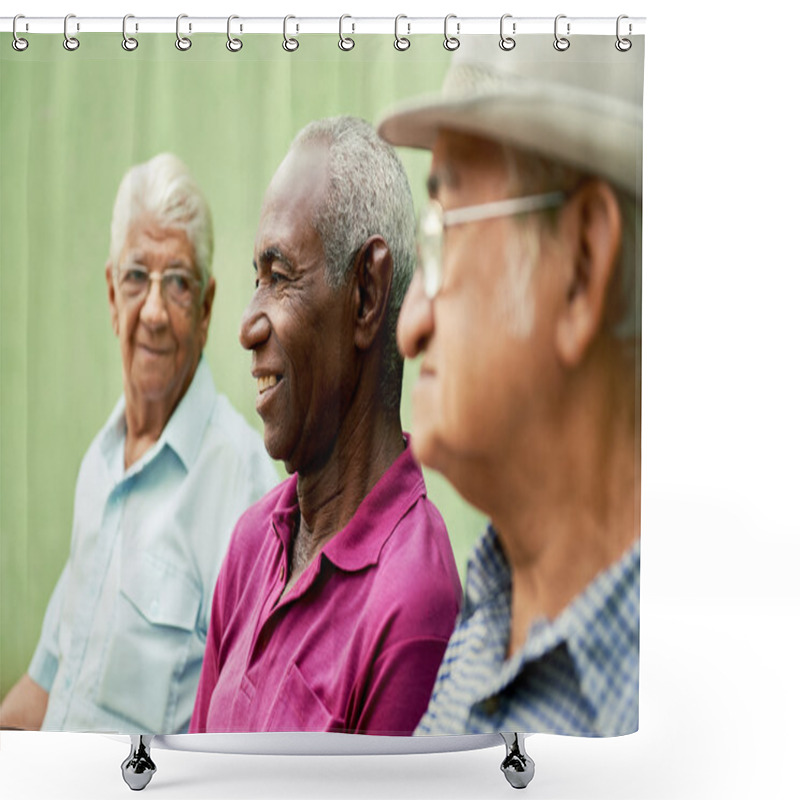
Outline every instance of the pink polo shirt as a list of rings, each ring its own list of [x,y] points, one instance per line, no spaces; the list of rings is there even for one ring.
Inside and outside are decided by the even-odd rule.
[[[423,476],[408,446],[370,492],[348,524],[330,540],[283,599],[281,595],[286,584],[290,536],[299,513],[295,474],[247,510],[237,524],[215,589],[210,626],[190,732],[325,731],[410,735],[424,712],[460,605],[461,587],[446,528],[435,506],[427,498]]]

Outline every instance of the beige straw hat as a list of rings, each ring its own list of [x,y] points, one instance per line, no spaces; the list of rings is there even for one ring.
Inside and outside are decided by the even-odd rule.
[[[416,99],[398,106],[378,123],[379,134],[392,144],[430,149],[439,130],[446,129],[475,134],[535,152],[605,178],[639,196],[641,189],[642,105],[644,37],[633,37],[631,50],[620,52],[615,48],[615,36],[574,36],[568,51],[555,51],[552,35],[520,35],[513,51],[500,50],[498,36],[464,36],[453,58],[440,94]]]

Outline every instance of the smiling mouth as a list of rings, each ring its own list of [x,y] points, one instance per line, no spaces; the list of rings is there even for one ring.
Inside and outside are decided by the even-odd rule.
[[[157,348],[140,342],[139,347],[145,351],[153,355],[165,355],[169,354],[170,350],[163,348]]]
[[[262,393],[276,386],[282,379],[282,375],[274,374],[270,375],[257,377],[257,384],[258,392]]]

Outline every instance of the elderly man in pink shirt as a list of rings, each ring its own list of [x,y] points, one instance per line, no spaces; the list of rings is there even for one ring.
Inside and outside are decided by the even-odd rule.
[[[443,519],[427,497],[424,480],[399,423],[402,361],[395,344],[396,320],[415,265],[413,205],[406,175],[394,151],[363,121],[347,117],[313,123],[300,132],[266,192],[255,244],[255,291],[243,317],[239,339],[252,353],[252,373],[258,382],[257,409],[263,421],[265,446],[272,457],[283,461],[291,477],[250,508],[238,523],[215,590],[209,634],[190,731],[327,731],[404,735],[412,733],[424,712],[458,611],[461,587]]]

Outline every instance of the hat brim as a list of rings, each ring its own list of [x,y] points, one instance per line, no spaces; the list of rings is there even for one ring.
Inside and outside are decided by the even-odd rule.
[[[599,98],[596,94],[550,83],[531,88],[525,92],[480,94],[464,98],[444,99],[440,95],[410,102],[399,106],[378,123],[378,133],[393,145],[432,149],[440,130],[467,133],[536,153],[603,177],[631,192],[639,195],[641,184],[642,119],[640,109],[608,97]]]

